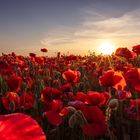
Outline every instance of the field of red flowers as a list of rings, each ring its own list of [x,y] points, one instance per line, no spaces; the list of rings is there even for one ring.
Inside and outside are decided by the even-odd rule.
[[[132,51],[126,48],[118,48],[114,54],[106,56],[107,55],[96,55],[92,53],[87,56],[63,55],[58,52],[56,57],[47,57],[47,49],[41,49],[43,55],[38,57],[35,53],[30,53],[29,56],[24,57],[20,55],[16,55],[13,51],[11,54],[3,54],[0,57],[0,140],[46,140],[105,140],[136,140],[140,139],[140,59],[140,45],[132,47]]]

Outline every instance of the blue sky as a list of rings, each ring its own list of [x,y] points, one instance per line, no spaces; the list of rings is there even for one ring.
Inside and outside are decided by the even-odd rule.
[[[14,51],[20,54],[27,54],[31,52],[39,53],[40,48],[47,47],[51,54],[58,51],[66,52],[67,51],[77,52],[81,53],[89,50],[96,50],[99,44],[104,40],[110,40],[118,46],[124,46],[129,47],[136,44],[140,42],[139,35],[140,37],[140,15],[139,17],[140,9],[140,0],[0,0],[0,53],[3,52],[8,53]]]

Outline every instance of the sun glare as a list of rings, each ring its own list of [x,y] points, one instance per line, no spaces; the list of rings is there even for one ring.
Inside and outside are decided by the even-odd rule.
[[[99,53],[106,55],[110,55],[115,51],[115,47],[111,42],[107,41],[103,42],[99,45]]]

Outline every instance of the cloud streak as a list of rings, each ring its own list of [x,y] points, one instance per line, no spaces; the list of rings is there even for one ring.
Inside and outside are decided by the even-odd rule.
[[[48,35],[48,36],[41,40],[40,41],[42,45],[47,45],[51,46],[55,45],[62,46],[68,44],[78,44],[79,42],[82,44],[84,44],[86,42],[95,42],[96,40],[103,39],[109,39],[126,40],[130,40],[127,42],[135,42],[135,40],[137,44],[137,39],[138,39],[140,35],[140,30],[139,32],[140,26],[140,19],[139,12],[140,14],[140,9],[135,9],[137,10],[130,11],[125,13],[119,17],[107,17],[103,14],[96,11],[92,11],[88,10],[84,11],[85,13],[85,17],[83,17],[83,21],[79,24],[79,27],[76,27],[74,30],[70,31],[69,29],[65,28],[65,30],[60,32],[56,30],[55,34]]]
[[[138,29],[140,28],[140,16],[139,18],[140,9],[137,9],[137,10],[125,13],[125,14],[120,17],[114,18],[115,17],[108,18],[101,20],[97,20],[89,19],[83,22],[83,26],[82,30],[77,31],[75,34],[76,36],[90,38],[107,38],[105,37],[116,38],[122,37],[127,38],[127,37],[129,38],[133,36],[135,37],[140,35],[140,33]],[[101,17],[104,17],[100,15],[98,15]]]
[[[65,35],[61,36],[63,35],[51,35],[53,36],[49,36],[41,40],[40,41],[42,45],[61,45],[74,43],[77,41],[70,36]]]

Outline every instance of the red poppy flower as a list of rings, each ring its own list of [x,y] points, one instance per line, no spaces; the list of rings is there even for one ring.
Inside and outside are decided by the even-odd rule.
[[[29,53],[29,56],[32,57],[36,57],[36,54],[34,53]]]
[[[38,64],[42,64],[43,66],[44,62],[44,58],[40,56],[41,57],[36,57],[35,60]]]
[[[11,67],[10,64],[9,64],[4,61],[0,61],[0,73],[2,73],[4,75],[9,75],[14,73],[14,68]]]
[[[115,97],[120,100],[124,100],[132,97],[132,95],[130,91],[121,90],[117,90],[115,93]]]
[[[103,113],[98,107],[94,106],[88,106],[90,107],[86,107],[83,111],[83,113],[88,123],[89,124],[86,124],[83,126],[82,127],[84,134],[88,135],[89,136],[100,136],[106,133],[106,126],[105,117]]]
[[[100,77],[99,82],[102,86],[107,87],[114,87],[116,89],[120,89],[118,88],[124,89],[124,88],[126,85],[125,79],[124,78],[121,73],[122,72],[116,72],[112,70],[111,70],[107,71],[107,72],[103,74],[104,75]]]
[[[67,82],[77,82],[79,80],[80,76],[81,75],[79,71],[74,71],[69,69],[69,70],[63,73],[62,76]]]
[[[73,99],[76,100],[84,102],[86,100],[86,96],[87,96],[85,93],[81,92],[77,92],[75,96],[73,96]]]
[[[65,92],[62,97],[64,102],[65,100],[66,102],[73,98],[73,92]]]
[[[49,101],[53,99],[60,99],[62,94],[62,92],[55,88],[47,87],[43,90],[42,94],[43,96],[43,100],[45,101]]]
[[[140,53],[140,45],[136,45],[135,47],[134,45],[132,51],[139,55]]]
[[[93,91],[89,91],[88,93],[87,91],[87,99],[86,103],[93,105],[103,105],[105,103],[105,99],[104,95],[98,92]]]
[[[131,51],[127,48],[118,48],[115,53],[118,57],[119,56],[126,58],[126,59],[133,58],[133,55]]]
[[[34,102],[34,98],[35,98],[33,93],[31,92],[23,92],[21,96],[20,97],[20,101],[21,107],[25,109],[29,109],[33,107]]]
[[[65,57],[67,61],[77,60],[78,58],[78,57],[74,55],[70,55]]]
[[[140,91],[140,68],[132,68],[128,70],[125,74],[125,78],[127,85],[131,88],[135,89],[136,91]]]
[[[7,79],[7,82],[9,86],[13,92],[19,92],[20,91],[21,81],[22,83],[22,78],[19,76],[15,76],[17,75],[13,76]]]
[[[129,106],[127,109],[126,107],[124,111],[129,115],[129,116],[135,120],[139,120],[140,122],[140,99],[133,99],[135,100],[130,100],[129,105]]]
[[[14,111],[20,107],[20,99],[17,93],[11,92],[6,92],[5,94],[7,95],[4,97],[2,97],[2,101],[3,105],[6,109],[10,111]]]
[[[3,140],[27,140],[25,139],[30,140],[46,140],[45,136],[42,130],[35,120],[34,120],[30,117],[24,114],[20,113],[16,113],[14,114],[4,115],[0,115],[0,139]]]
[[[70,101],[68,102],[68,106],[72,106],[73,107],[77,110],[82,110],[85,106],[85,104],[81,101],[75,100],[77,101]]]
[[[64,92],[68,92],[73,91],[71,89],[71,85],[72,84],[68,83],[61,86],[61,91]]]
[[[53,124],[51,125],[59,126],[62,122],[62,118],[60,113],[62,109],[63,105],[61,100],[52,100],[50,103],[50,109],[48,111],[44,112],[44,116],[46,116],[49,123]]]
[[[49,51],[45,48],[43,48],[42,47],[41,52],[47,52]]]

